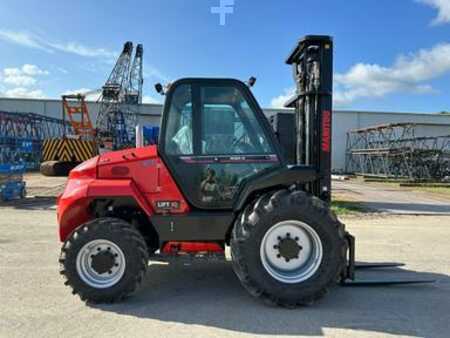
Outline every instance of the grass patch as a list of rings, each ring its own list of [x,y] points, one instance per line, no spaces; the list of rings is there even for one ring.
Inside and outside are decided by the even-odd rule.
[[[331,208],[338,216],[341,215],[346,215],[357,214],[367,212],[367,209],[362,206],[361,203],[357,202],[350,201],[334,200],[331,204]]]
[[[415,191],[424,191],[438,194],[443,195],[450,197],[450,188],[448,187],[410,187]]]

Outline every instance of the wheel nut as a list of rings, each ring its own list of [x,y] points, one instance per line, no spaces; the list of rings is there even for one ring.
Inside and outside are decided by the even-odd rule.
[[[278,245],[274,245],[273,247],[274,249],[278,249]]]

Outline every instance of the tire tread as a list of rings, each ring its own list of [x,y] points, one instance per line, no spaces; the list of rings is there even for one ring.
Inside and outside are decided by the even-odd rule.
[[[143,279],[147,268],[149,258],[147,246],[142,236],[137,229],[130,224],[120,219],[116,218],[105,217],[96,219],[79,226],[63,244],[59,258],[60,268],[60,274],[66,278],[64,284],[71,287],[73,295],[77,295],[84,301],[92,303],[112,303],[120,301],[137,290]],[[93,234],[100,236],[106,232],[114,236],[125,237],[135,249],[139,257],[138,262],[134,262],[138,267],[134,277],[123,287],[119,289],[119,292],[112,294],[103,294],[86,285],[78,278],[74,278],[73,273],[73,265],[76,265],[75,261],[76,253],[71,252],[72,248],[80,247],[80,243],[86,240],[87,237]]]
[[[325,295],[328,291],[329,287],[338,281],[346,264],[347,243],[345,239],[345,227],[337,218],[325,202],[302,191],[285,189],[274,192],[268,193],[261,196],[253,203],[249,204],[237,218],[232,233],[231,245],[233,269],[244,287],[252,296],[262,299],[265,304],[280,306],[290,308],[300,306],[311,305]],[[291,210],[294,208],[304,212],[320,214],[331,226],[335,227],[340,248],[339,252],[338,263],[335,269],[335,278],[328,281],[325,286],[311,293],[306,293],[293,300],[287,300],[271,292],[264,289],[250,274],[246,259],[243,254],[242,249],[246,247],[252,239],[252,232],[256,230],[259,224],[259,218],[271,219],[275,217],[275,214],[287,209]]]

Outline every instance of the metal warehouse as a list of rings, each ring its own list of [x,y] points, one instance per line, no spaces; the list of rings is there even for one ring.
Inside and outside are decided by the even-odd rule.
[[[450,135],[450,114],[427,113],[387,112],[334,110],[332,144],[333,144],[332,161],[333,170],[336,172],[344,171],[346,163],[346,152],[347,132],[351,130],[393,123],[414,123],[425,124],[419,128],[420,136],[437,136]],[[0,98],[0,111],[13,112],[29,112],[57,118],[61,118],[62,112],[62,105],[61,100],[53,99],[33,99],[11,98]],[[143,104],[139,106],[139,123],[145,125],[159,125],[162,109],[162,105],[158,104]],[[95,123],[99,108],[99,104],[95,102],[88,102],[88,106],[91,117],[94,123]],[[289,109],[274,109],[268,108],[263,110],[268,118],[278,112],[293,112]]]

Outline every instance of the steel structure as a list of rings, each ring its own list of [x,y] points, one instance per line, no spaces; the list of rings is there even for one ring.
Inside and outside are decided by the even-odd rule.
[[[47,138],[61,137],[67,132],[71,132],[72,128],[68,122],[64,123],[63,120],[49,117],[33,113],[16,113],[0,111],[0,164],[15,164],[20,163],[25,164],[28,169],[35,169],[39,167],[42,141]]]
[[[450,135],[432,137],[424,136],[418,136],[418,128],[425,127],[431,125],[424,123],[396,123],[351,130],[347,134],[346,157],[346,171],[361,174],[392,178],[405,178],[413,180],[439,180],[450,175]]]
[[[81,139],[88,140],[93,140],[95,136],[95,130],[91,121],[86,101],[85,95],[79,94],[73,95],[62,95],[62,102],[63,120],[65,121],[67,117],[74,131],[75,135],[78,135]]]
[[[143,80],[143,45],[138,43],[136,50],[134,58],[131,67],[127,84],[126,92],[125,97],[125,102],[128,114],[126,116],[126,123],[125,127],[130,143],[135,144],[135,128],[137,124],[137,117],[139,113],[139,105],[142,104]]]
[[[133,145],[134,135],[134,130],[136,123],[137,106],[142,100],[142,89],[143,79],[142,68],[143,46],[138,44],[134,60],[132,59],[133,45],[129,40],[125,45],[108,79],[102,89],[101,102],[100,110],[97,118],[98,142],[101,148],[111,149],[119,149],[128,147]]]
[[[133,47],[132,42],[125,42],[123,50],[118,59],[108,79],[102,89],[101,104],[100,110],[97,118],[98,142],[101,148],[114,149],[119,149],[129,144],[128,136],[126,131],[125,122],[125,113],[122,105],[125,94],[126,85],[129,74]]]
[[[25,138],[35,140],[42,140],[46,138],[59,137],[63,136],[67,131],[67,133],[71,132],[71,126],[69,122],[63,122],[63,120],[34,113],[8,112],[0,111],[0,138],[10,137],[15,138]]]
[[[127,104],[137,105],[138,104],[142,104],[143,79],[143,44],[138,44],[136,48],[135,57],[134,57],[129,76],[128,82],[128,86],[126,92],[126,96],[125,100]]]

